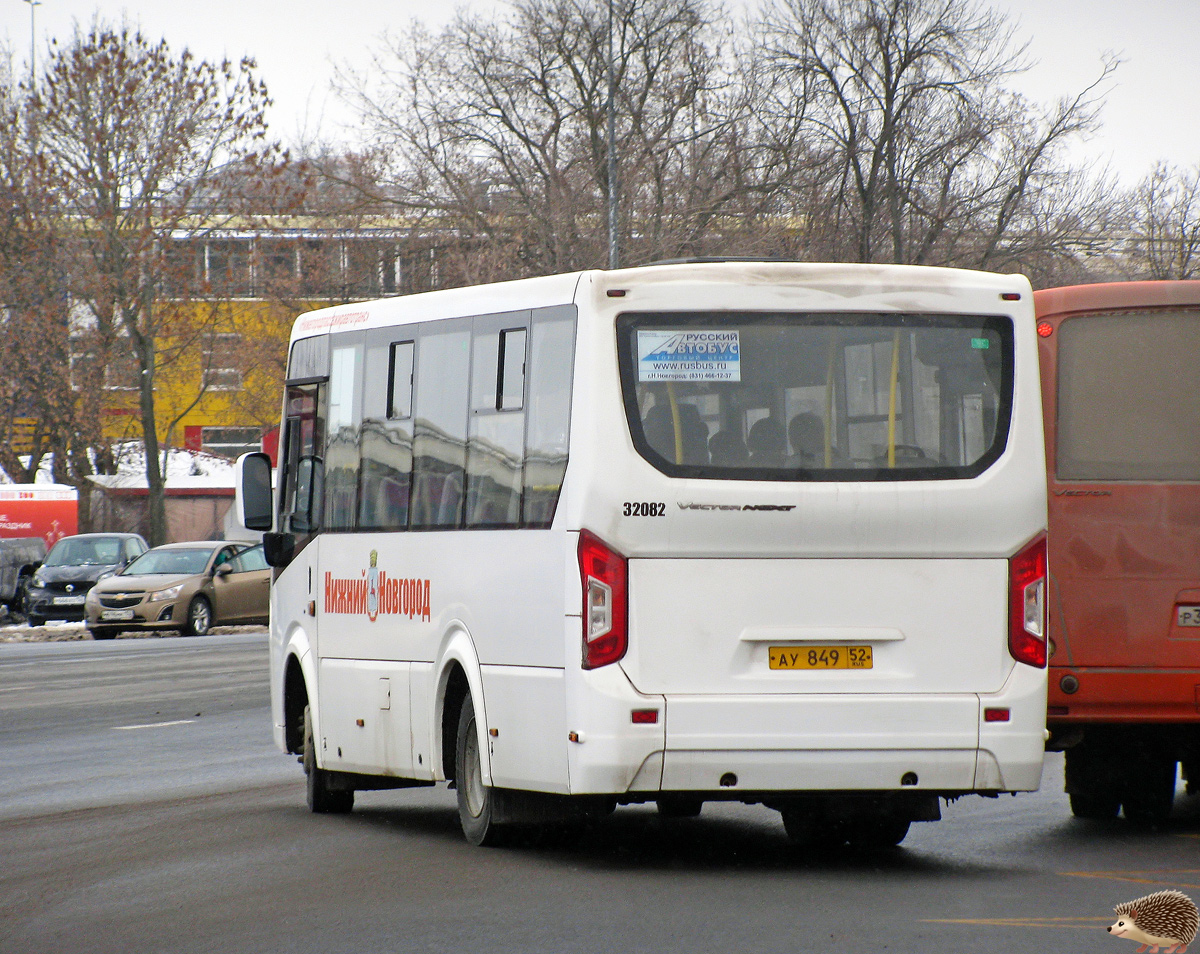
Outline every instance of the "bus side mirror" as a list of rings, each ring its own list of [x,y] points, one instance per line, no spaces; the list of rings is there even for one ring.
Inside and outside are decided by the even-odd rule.
[[[235,492],[235,505],[241,524],[249,530],[262,531],[270,530],[273,522],[273,497],[271,483],[271,464],[268,455],[260,452],[243,454],[237,461]]]
[[[263,537],[263,555],[268,565],[277,568],[285,567],[291,560],[294,553],[295,543],[295,536],[290,533],[266,532]]]

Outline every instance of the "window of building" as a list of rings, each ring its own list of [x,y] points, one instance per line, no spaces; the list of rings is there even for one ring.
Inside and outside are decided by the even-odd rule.
[[[202,430],[202,449],[206,452],[234,459],[245,453],[261,451],[261,433],[258,427],[236,427],[204,426]]]
[[[212,336],[206,344],[204,356],[205,364],[202,379],[203,387],[210,390],[239,390],[242,386],[242,373],[240,368],[239,351],[242,336],[234,333],[220,333]]]
[[[288,294],[296,285],[298,273],[298,250],[295,240],[282,240],[269,239],[256,241],[255,250],[255,294],[260,297],[268,297],[274,294]]]
[[[136,355],[131,348],[121,347],[123,340],[117,346],[111,349],[104,367],[104,387],[109,390],[138,390],[141,369]]]

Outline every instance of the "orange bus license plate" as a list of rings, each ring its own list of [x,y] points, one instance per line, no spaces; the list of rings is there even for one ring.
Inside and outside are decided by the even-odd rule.
[[[780,647],[769,647],[769,668],[774,670],[872,669],[872,646],[834,646]]]

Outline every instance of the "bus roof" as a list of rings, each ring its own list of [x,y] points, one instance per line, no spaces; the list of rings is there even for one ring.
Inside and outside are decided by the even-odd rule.
[[[1064,314],[1116,309],[1170,306],[1182,306],[1200,304],[1200,281],[1148,281],[1101,283],[1059,287],[1039,290],[1034,293],[1035,310],[1039,317]]]
[[[758,286],[769,285],[801,285],[810,289],[844,293],[847,288],[884,295],[942,288],[949,292],[970,288],[993,288],[1005,292],[1028,292],[1028,283],[1024,276],[925,266],[847,263],[811,263],[731,260],[727,261],[672,262],[612,270],[599,269],[455,288],[340,305],[301,314],[293,325],[292,340],[343,330],[363,329],[482,313],[498,313],[574,303],[589,285],[589,294],[601,298],[609,292],[685,282]]]

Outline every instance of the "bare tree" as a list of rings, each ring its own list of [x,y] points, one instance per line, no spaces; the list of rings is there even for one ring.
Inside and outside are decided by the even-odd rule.
[[[718,10],[702,0],[616,0],[612,33],[619,179],[609,182],[607,135],[608,5],[600,0],[516,0],[507,16],[495,20],[461,14],[437,35],[417,25],[385,45],[368,71],[343,76],[342,91],[357,108],[371,139],[387,148],[381,164],[389,176],[376,195],[427,232],[453,236],[467,281],[601,265],[607,258],[606,208],[613,188],[619,196],[625,261],[638,261],[711,249],[721,231],[746,233],[746,215],[766,206],[762,193],[746,187],[756,173],[754,152],[745,140],[749,104],[732,55],[718,44],[711,22]]]
[[[1184,170],[1160,162],[1134,191],[1131,259],[1138,277],[1157,279],[1194,279],[1200,277],[1200,165]]]
[[[166,521],[155,388],[162,361],[161,342],[186,337],[178,309],[159,307],[171,263],[168,251],[181,237],[200,236],[246,210],[249,185],[276,158],[266,139],[265,108],[269,101],[264,86],[255,78],[253,61],[213,63],[197,60],[186,50],[176,56],[164,41],[153,43],[138,33],[97,24],[64,46],[55,46],[33,102],[38,148],[57,189],[61,215],[70,222],[75,253],[69,290],[86,306],[93,320],[91,331],[100,360],[121,350],[133,354],[137,371],[136,393],[149,492],[149,535],[155,544],[165,539]]]
[[[1062,147],[1070,137],[1088,133],[1096,123],[1099,89],[1116,64],[1107,61],[1097,82],[1077,96],[1044,111],[1009,90],[1010,77],[1025,68],[1024,51],[1004,17],[970,0],[775,0],[763,10],[764,64],[805,108],[792,121],[796,130],[788,138],[807,142],[809,151],[824,163],[822,199],[814,206],[811,191],[804,198],[826,256],[856,260],[997,267],[1020,266],[1026,258],[1075,240],[1096,212],[1077,200],[1069,213],[1048,213],[1067,196],[1085,193],[1086,177],[1062,163]]]
[[[0,466],[11,479],[29,482],[47,465],[53,480],[87,490],[101,446],[100,386],[104,370],[102,362],[72,362],[73,317],[67,287],[66,243],[54,182],[40,156],[30,106],[29,90],[13,84],[9,73],[0,68],[0,322],[5,343],[0,349]],[[80,526],[90,528],[89,495],[80,493]]]

